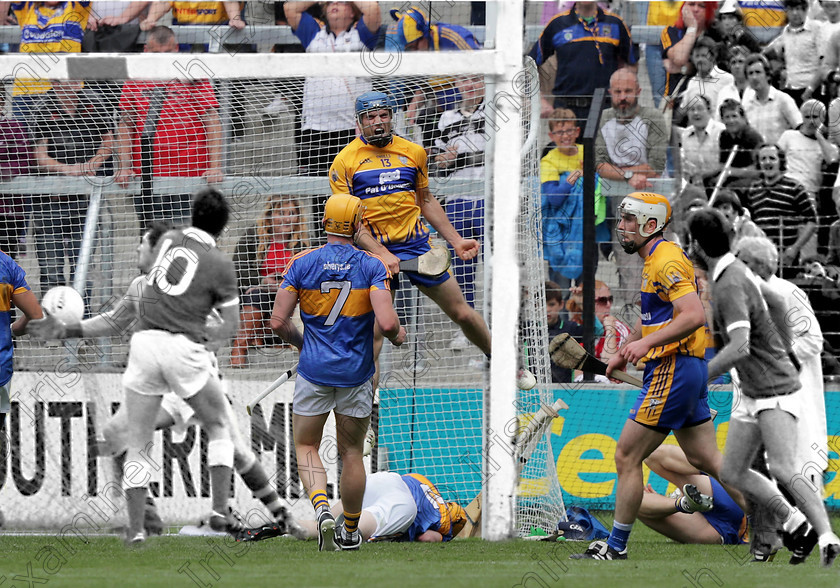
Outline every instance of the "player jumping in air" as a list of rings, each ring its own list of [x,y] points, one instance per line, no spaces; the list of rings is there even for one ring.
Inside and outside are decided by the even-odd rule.
[[[300,478],[316,512],[319,531],[319,551],[358,550],[363,540],[359,528],[366,479],[363,461],[363,448],[373,403],[373,379],[375,370],[373,350],[373,324],[398,347],[405,341],[406,334],[393,307],[389,286],[390,273],[383,260],[354,246],[353,237],[365,211],[359,198],[346,194],[334,194],[326,202],[323,224],[327,237],[327,245],[297,254],[288,265],[276,297],[271,322],[272,331],[301,350],[293,402],[293,425],[295,449]],[[335,413],[337,445],[342,464],[340,491],[344,507],[344,523],[338,533],[327,499],[327,474],[318,452],[329,413]],[[305,329],[302,336],[290,318],[298,301]]]
[[[479,243],[473,239],[464,239],[454,228],[438,200],[429,191],[427,157],[425,150],[419,145],[393,134],[392,129],[393,106],[389,96],[381,92],[367,92],[356,98],[355,111],[361,134],[342,150],[335,159],[329,171],[332,193],[349,193],[361,198],[366,208],[364,222],[355,238],[361,248],[379,255],[385,262],[394,277],[395,290],[398,286],[399,261],[414,258],[430,250],[430,234],[423,218],[450,244],[460,259],[467,260],[475,258],[479,252]],[[436,278],[405,271],[409,281],[439,306],[461,329],[466,337],[489,358],[491,350],[490,331],[481,315],[467,303],[456,280],[448,272]],[[530,389],[537,383],[532,373],[524,369],[519,372],[516,384],[523,389]],[[376,331],[375,354],[377,359],[382,345],[382,334]]]
[[[693,266],[678,244],[664,240],[663,233],[671,218],[671,207],[666,198],[658,194],[635,192],[625,197],[618,208],[617,235],[625,253],[640,255],[644,261],[641,285],[641,314],[629,338],[607,365],[606,375],[645,358],[644,384],[619,437],[614,459],[618,476],[614,525],[607,541],[594,541],[584,553],[572,555],[573,559],[589,558],[600,560],[626,559],[628,538],[639,511],[643,493],[643,462],[664,440],[672,430],[691,465],[717,478],[722,458],[715,441],[715,432],[707,400],[707,369],[705,359],[705,313],[697,289]],[[700,511],[709,497],[698,495],[698,504],[691,507]]]

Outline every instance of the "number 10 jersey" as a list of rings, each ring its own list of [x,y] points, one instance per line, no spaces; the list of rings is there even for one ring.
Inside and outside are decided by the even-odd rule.
[[[206,342],[206,321],[213,308],[238,304],[238,289],[233,262],[217,248],[215,239],[204,231],[194,227],[169,231],[161,237],[156,250],[156,259],[144,282],[141,297],[138,303],[138,330],[153,329],[185,334],[189,339],[202,344]]]

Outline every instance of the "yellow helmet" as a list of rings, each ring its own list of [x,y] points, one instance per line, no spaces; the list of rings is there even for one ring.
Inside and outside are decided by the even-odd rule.
[[[655,193],[645,192],[634,192],[627,195],[622,201],[617,210],[619,219],[624,214],[633,216],[637,219],[639,234],[643,237],[649,237],[664,230],[671,218],[671,206],[666,197]],[[646,223],[652,219],[657,221],[655,229],[651,232],[645,232]]]
[[[446,502],[450,516],[450,523],[451,535],[453,539],[459,534],[464,527],[467,521],[466,511],[456,502]]]
[[[324,229],[327,234],[352,238],[364,215],[366,209],[358,197],[348,194],[341,193],[330,196],[326,202],[323,223]]]

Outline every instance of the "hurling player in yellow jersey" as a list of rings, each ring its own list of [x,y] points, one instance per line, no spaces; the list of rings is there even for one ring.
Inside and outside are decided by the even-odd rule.
[[[715,441],[715,433],[707,400],[707,368],[705,360],[705,314],[697,289],[693,266],[679,245],[663,239],[663,232],[671,218],[671,208],[666,198],[658,194],[635,192],[625,197],[618,209],[617,235],[624,251],[629,254],[637,253],[644,261],[641,285],[641,314],[629,338],[609,362],[606,374],[623,369],[628,361],[634,363],[645,358],[644,384],[619,437],[615,455],[616,470],[618,477],[613,529],[607,541],[594,541],[584,553],[572,555],[573,559],[588,558],[602,560],[627,559],[627,539],[638,514],[643,495],[643,462],[664,440],[672,430],[691,465],[718,479],[722,458]],[[677,507],[685,512],[708,511],[712,505],[712,498],[695,491],[686,492],[686,500]],[[727,488],[730,495],[742,505],[743,497]]]
[[[429,231],[421,216],[450,244],[461,260],[475,259],[479,252],[479,243],[473,239],[464,239],[454,228],[441,205],[429,190],[427,156],[423,147],[392,133],[392,98],[381,92],[367,92],[356,98],[355,111],[360,134],[336,156],[330,169],[331,193],[349,193],[360,198],[366,207],[364,222],[356,236],[357,246],[381,256],[394,277],[392,292],[398,287],[399,261],[417,257],[430,250]],[[404,272],[411,283],[432,300],[459,326],[467,338],[489,357],[491,349],[490,332],[482,316],[467,303],[456,280],[448,272],[436,278],[412,272]],[[520,370],[517,383],[521,389],[530,389],[537,383],[528,370]],[[377,358],[382,346],[382,334],[376,331],[375,354]]]

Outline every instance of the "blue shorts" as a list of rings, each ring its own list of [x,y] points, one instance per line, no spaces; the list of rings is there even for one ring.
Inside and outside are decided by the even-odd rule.
[[[742,510],[715,479],[710,477],[712,488],[712,495],[714,499],[714,506],[712,510],[701,514],[705,517],[707,521],[721,536],[725,545],[735,545],[747,543],[746,536],[746,521]]]
[[[643,425],[665,432],[697,425],[711,418],[707,397],[707,365],[705,359],[682,355],[673,355],[648,361],[645,366],[643,387],[628,417]]]

